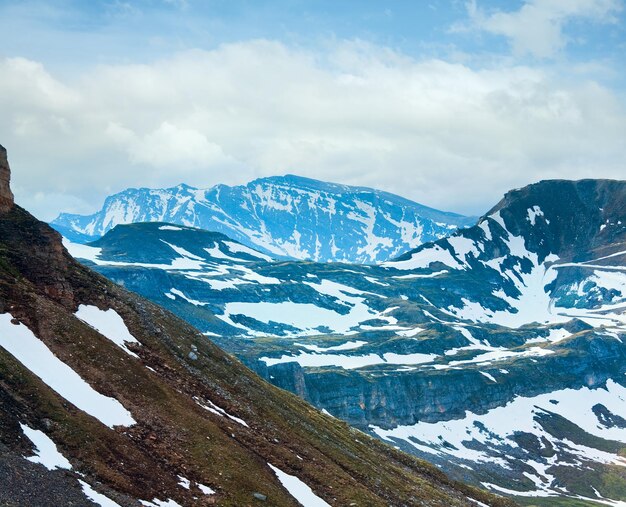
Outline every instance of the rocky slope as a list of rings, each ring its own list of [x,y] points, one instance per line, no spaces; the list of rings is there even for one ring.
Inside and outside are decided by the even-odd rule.
[[[388,193],[366,188],[332,184],[295,176],[261,178],[241,186],[220,185],[204,190],[182,185],[167,189],[130,189],[107,198],[102,209],[91,216],[62,214],[50,224],[68,238],[76,242],[94,240],[119,224],[142,222],[166,222],[220,232],[242,243],[268,254],[284,258],[365,263],[387,260],[421,244],[447,235],[458,227],[473,224],[475,219],[432,209]]]
[[[273,261],[219,234],[156,223],[118,227],[90,246],[70,245],[72,252],[101,273],[167,307],[195,325],[273,383],[299,394],[319,407],[414,454],[431,459],[454,476],[516,497],[519,501],[545,505],[593,505],[626,500],[626,422],[626,348],[625,181],[546,181],[510,193],[475,226],[421,247],[381,266]]]
[[[123,289],[77,263],[63,247],[58,234],[9,201],[4,190],[6,206],[0,213],[0,497],[1,505],[119,505],[123,506],[232,505],[447,505],[507,505],[506,501],[450,480],[432,466],[381,443],[316,410],[293,395],[268,384],[184,322],[159,307]]]

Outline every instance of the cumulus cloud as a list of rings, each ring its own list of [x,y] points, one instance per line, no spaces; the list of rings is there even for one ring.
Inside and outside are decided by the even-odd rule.
[[[202,133],[195,129],[176,126],[164,120],[155,130],[139,137],[135,132],[116,123],[109,123],[105,133],[127,151],[131,164],[145,164],[159,168],[183,167],[190,170],[206,167],[221,165],[225,167],[229,166],[233,160],[225,155],[221,147],[217,144],[209,141]]]
[[[622,9],[622,0],[527,0],[519,10],[511,12],[496,11],[488,14],[478,6],[476,0],[470,0],[467,5],[471,23],[470,27],[509,38],[514,54],[523,56],[528,54],[540,58],[553,57],[566,47],[569,41],[564,32],[565,24],[575,20],[588,20],[600,23],[612,23],[616,21],[615,14]]]
[[[495,203],[506,190],[544,178],[623,177],[625,113],[622,103],[609,89],[583,75],[573,76],[522,66],[479,69],[435,59],[417,60],[385,48],[359,42],[338,43],[331,50],[320,53],[263,40],[221,45],[212,51],[186,51],[150,64],[123,64],[92,67],[75,78],[61,78],[38,63],[22,59],[0,59],[0,142],[9,149],[18,199],[23,198],[41,218],[50,219],[59,211],[96,210],[107,194],[132,186],[168,186],[183,182],[198,186],[242,183],[257,177],[289,172],[326,180],[381,188],[435,207],[479,214]]]

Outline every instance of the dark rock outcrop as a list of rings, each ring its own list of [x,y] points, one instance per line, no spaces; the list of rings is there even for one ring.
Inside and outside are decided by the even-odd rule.
[[[6,149],[0,144],[0,212],[6,212],[14,205],[14,197],[10,187],[10,168],[8,162]]]

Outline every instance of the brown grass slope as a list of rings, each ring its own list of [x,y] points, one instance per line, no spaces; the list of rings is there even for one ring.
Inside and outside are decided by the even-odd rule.
[[[269,385],[182,320],[116,285],[75,262],[63,248],[58,234],[15,205],[0,214],[0,313],[8,313],[31,330],[62,360],[99,392],[119,400],[138,423],[134,426],[109,428],[63,399],[0,346],[0,452],[7,456],[29,456],[33,448],[19,428],[21,422],[48,434],[87,482],[122,505],[138,505],[137,499],[172,499],[183,505],[263,505],[252,496],[256,491],[267,496],[266,506],[298,506],[267,466],[268,462],[304,481],[329,504],[340,506],[446,506],[475,505],[468,496],[491,506],[508,506],[512,502],[451,481],[433,466],[402,453],[318,411],[291,394]],[[81,303],[115,310],[142,345],[133,347],[140,359],[132,357],[73,315]],[[201,408],[194,400],[209,400],[247,422],[249,428]],[[194,484],[189,491],[178,484],[178,475],[214,488],[216,495],[203,496]],[[11,473],[0,473],[5,500],[11,496]],[[44,491],[39,505],[46,505]],[[193,349],[198,359],[189,358]]]

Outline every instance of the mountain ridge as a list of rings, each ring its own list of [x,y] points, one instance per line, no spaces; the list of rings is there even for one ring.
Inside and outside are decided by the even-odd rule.
[[[461,226],[473,223],[473,218],[433,209],[393,194],[372,189],[323,182],[299,176],[288,175],[257,179],[245,185],[231,186],[220,184],[205,190],[182,184],[165,189],[129,189],[107,197],[101,210],[89,216],[62,214],[50,224],[70,240],[83,243],[97,239],[117,224],[147,221],[157,221],[196,227],[223,233],[248,246],[280,258],[367,263],[388,259],[418,244],[440,237]]]

